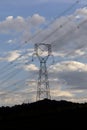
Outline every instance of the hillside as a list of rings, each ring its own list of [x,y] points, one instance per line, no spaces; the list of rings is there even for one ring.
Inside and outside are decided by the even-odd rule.
[[[8,129],[23,129],[25,130],[31,128],[30,130],[34,128],[38,129],[53,128],[75,128],[81,126],[79,127],[85,128],[86,126],[87,108],[87,103],[79,104],[81,103],[74,103],[66,101],[59,101],[44,99],[44,100],[28,104],[16,105],[12,107],[1,107],[0,110],[0,126],[1,130]]]

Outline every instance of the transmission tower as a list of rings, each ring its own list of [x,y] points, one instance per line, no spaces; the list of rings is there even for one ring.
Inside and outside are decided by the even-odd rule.
[[[35,54],[38,58],[40,62],[39,77],[38,78],[37,89],[37,93],[36,100],[40,100],[44,98],[50,99],[51,98],[50,95],[50,91],[49,84],[48,75],[46,63],[48,59],[51,54],[51,45],[50,44],[40,43],[39,44],[35,44],[34,52],[35,50],[34,56]]]

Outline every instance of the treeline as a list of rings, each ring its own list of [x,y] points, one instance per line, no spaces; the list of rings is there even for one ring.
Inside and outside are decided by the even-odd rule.
[[[0,110],[0,126],[1,130],[8,129],[22,129],[26,130],[27,128],[31,130],[31,128],[39,129],[46,128],[55,128],[53,129],[60,128],[74,128],[74,130],[77,126],[78,128],[80,127],[85,128],[87,123],[87,103],[74,103],[66,101],[59,101],[44,99],[44,100],[28,104],[16,105],[12,107],[1,107]]]

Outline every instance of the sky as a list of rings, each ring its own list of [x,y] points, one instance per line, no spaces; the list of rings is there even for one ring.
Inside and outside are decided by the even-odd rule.
[[[47,66],[49,81],[51,99],[60,100],[67,100],[75,102],[87,102],[87,41],[87,35],[86,37],[87,31],[87,0],[41,0],[0,0],[0,106],[10,106],[12,105],[36,101],[36,97],[37,85],[39,73],[39,60],[37,56],[33,55],[35,53],[34,48],[35,43],[42,43],[51,44],[52,51],[52,55],[48,58],[47,62]],[[33,56],[33,62],[32,59],[32,54]]]

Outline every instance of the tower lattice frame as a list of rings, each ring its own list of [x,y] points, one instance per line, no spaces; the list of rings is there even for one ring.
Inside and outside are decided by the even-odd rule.
[[[35,44],[35,54],[38,58],[40,62],[39,77],[38,78],[37,89],[37,93],[36,100],[40,100],[44,98],[50,99],[51,98],[50,94],[50,90],[48,77],[48,73],[46,64],[48,59],[51,54],[51,44],[39,43],[40,44]]]

